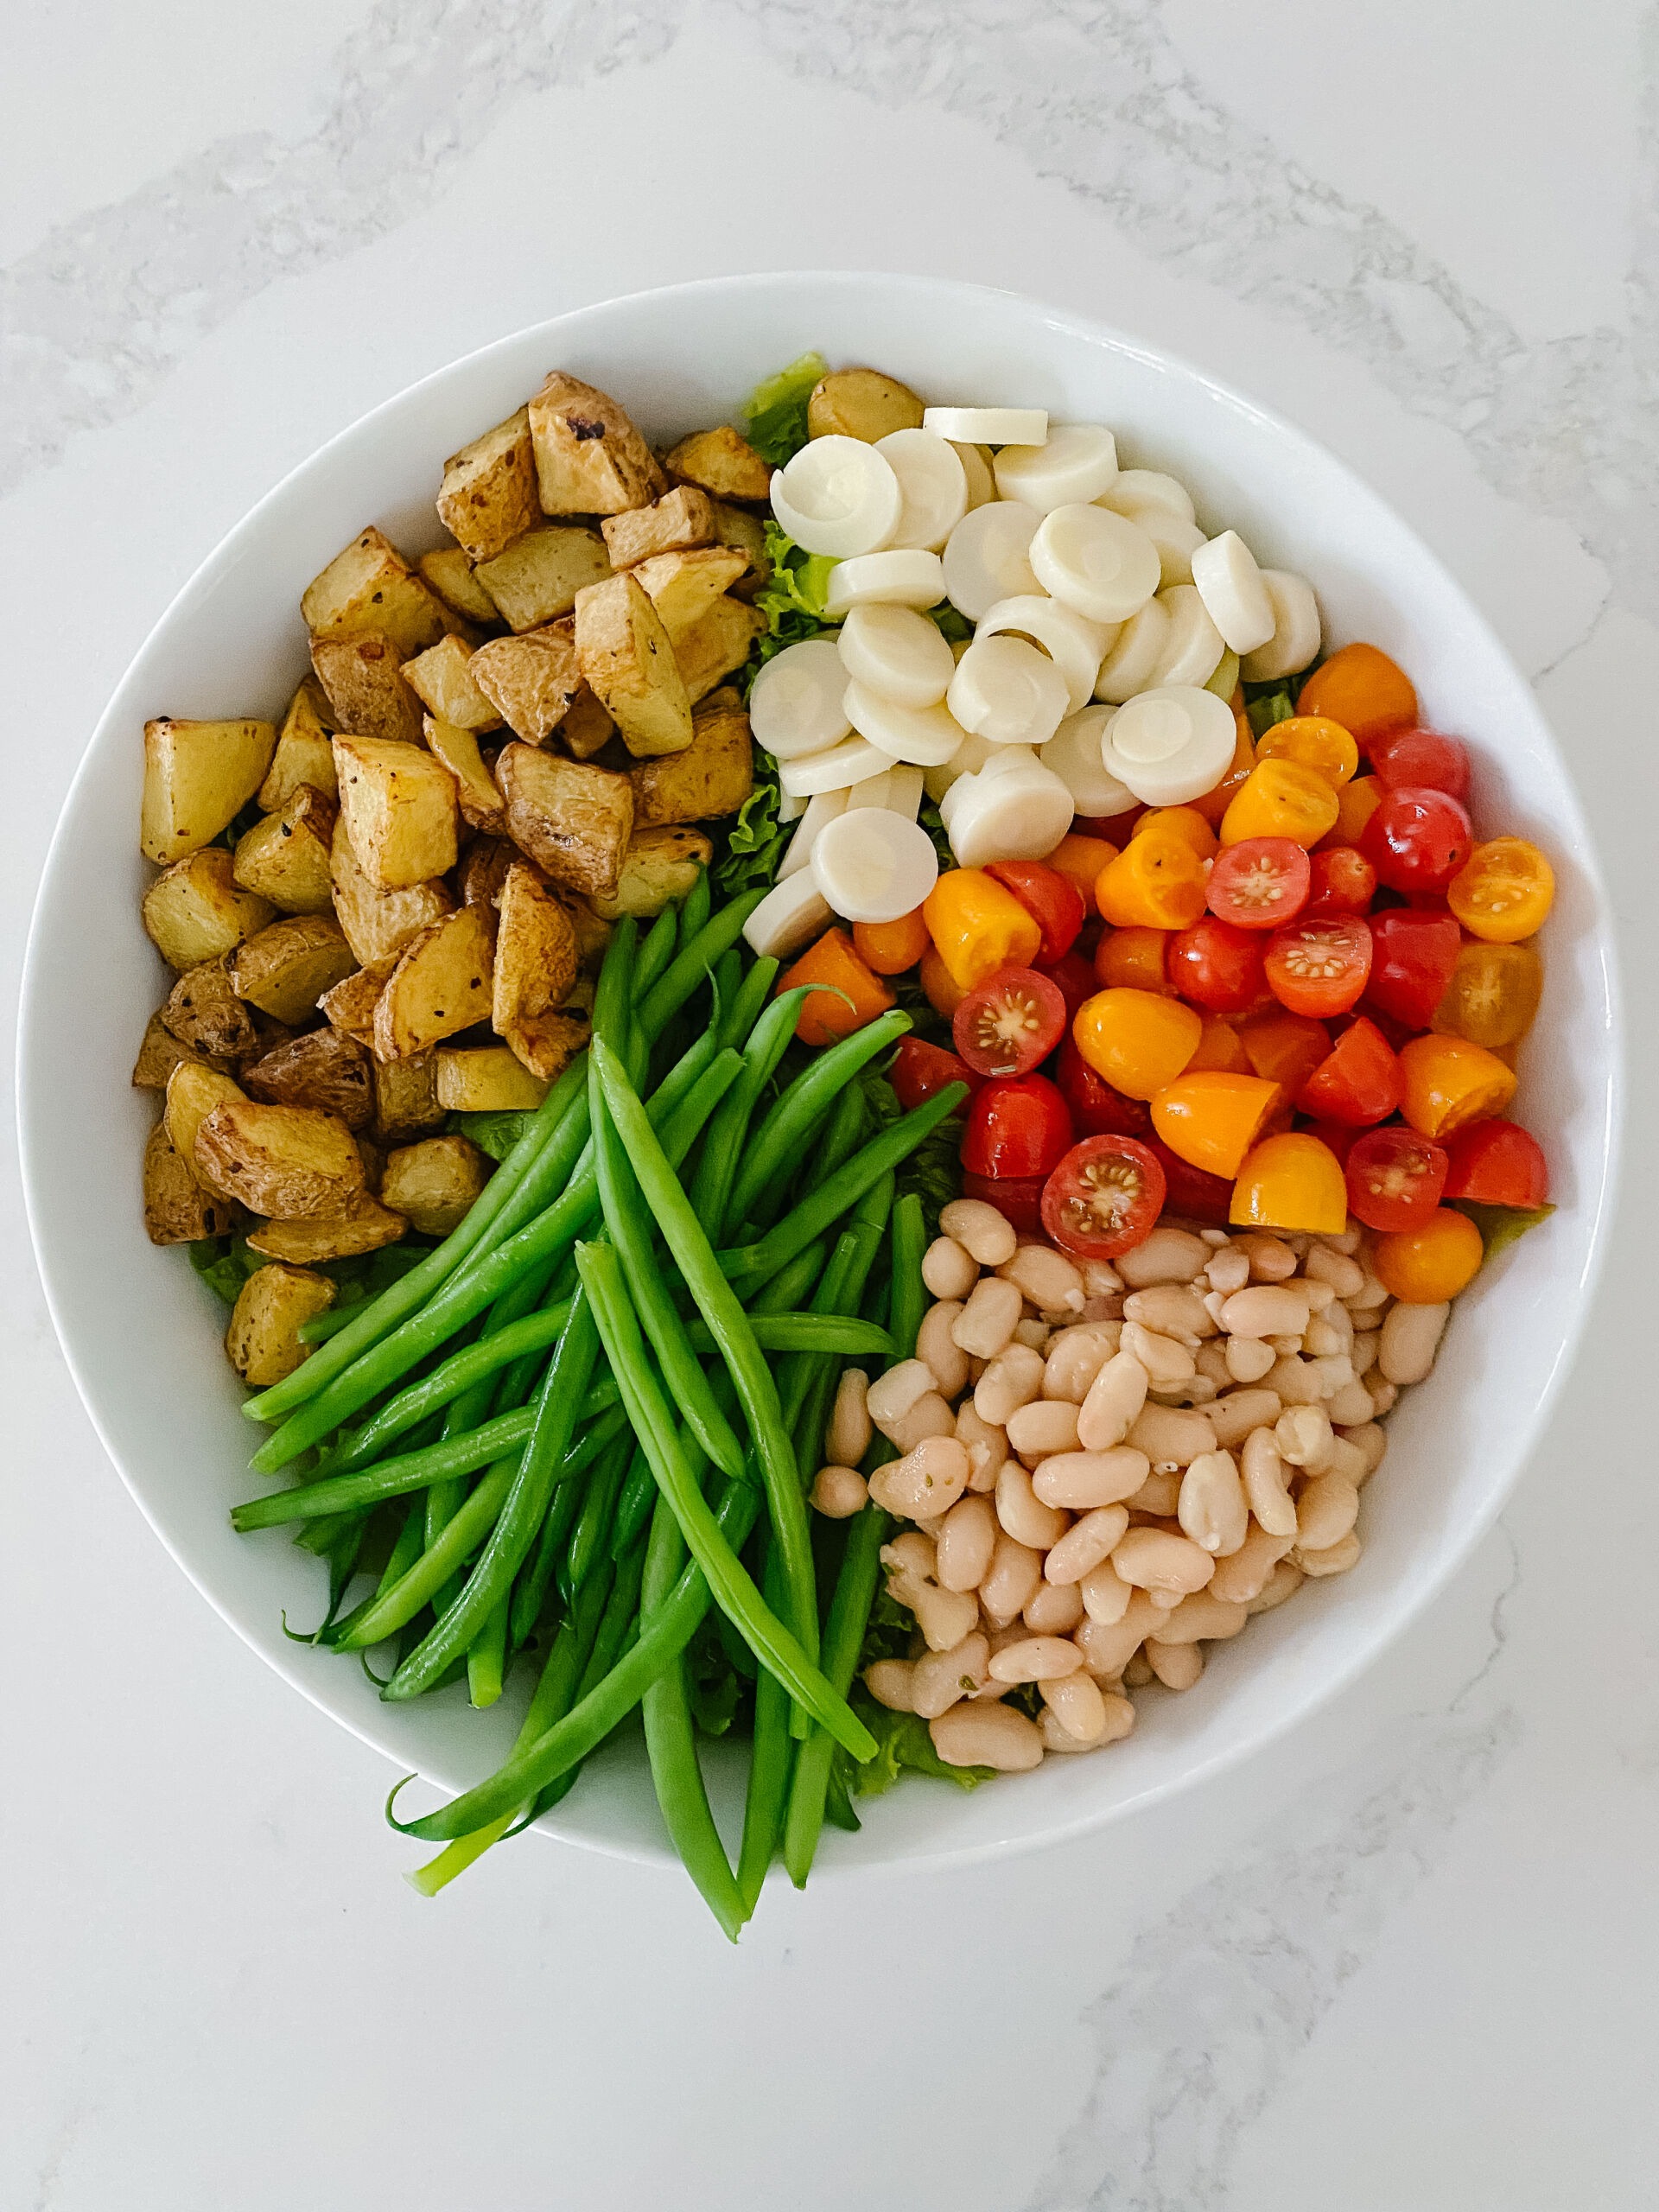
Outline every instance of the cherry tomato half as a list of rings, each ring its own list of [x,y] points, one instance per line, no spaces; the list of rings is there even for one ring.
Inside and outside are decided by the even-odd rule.
[[[902,1039],[888,1075],[901,1108],[907,1113],[955,1082],[966,1084],[970,1095],[980,1087],[982,1078],[952,1052],[912,1035]],[[968,1106],[965,1100],[957,1111],[965,1113]]]
[[[1157,1223],[1166,1195],[1166,1178],[1156,1155],[1146,1146],[1129,1137],[1104,1135],[1088,1138],[1070,1148],[1048,1177],[1040,1206],[1043,1226],[1063,1249],[1086,1259],[1110,1260],[1143,1243]]]
[[[1262,836],[1245,838],[1224,850],[1215,861],[1206,887],[1206,902],[1212,915],[1235,927],[1261,931],[1274,928],[1296,918],[1308,899],[1312,871],[1306,851],[1287,837]]]
[[[1166,950],[1165,970],[1172,987],[1190,1002],[1214,1014],[1240,1014],[1256,1004],[1264,989],[1264,949],[1260,931],[1240,929],[1208,914],[1195,925],[1172,936]]]
[[[1066,1004],[1061,990],[1048,976],[1025,967],[1006,967],[995,972],[967,994],[953,1016],[952,1034],[957,1053],[981,1076],[994,1077],[1022,1076],[1037,1067],[1056,1046],[1066,1027]]]
[[[1444,912],[1397,907],[1372,916],[1370,924],[1372,938],[1372,963],[1365,994],[1370,1005],[1414,1031],[1426,1027],[1440,1004],[1457,961],[1461,938],[1456,920]]]
[[[1146,926],[1116,928],[1103,926],[1094,954],[1094,972],[1100,986],[1138,988],[1166,995],[1173,994],[1174,987],[1167,974],[1166,953],[1173,931]]]
[[[963,1171],[962,1196],[989,1204],[1001,1211],[1019,1234],[1036,1238],[1042,1234],[1041,1203],[1046,1177],[995,1179]]]
[[[1348,1154],[1345,1170],[1350,1211],[1366,1226],[1382,1232],[1419,1229],[1433,1217],[1438,1206],[1448,1170],[1446,1149],[1408,1129],[1394,1127],[1371,1129],[1356,1141]]]
[[[1245,1021],[1240,1026],[1239,1040],[1249,1067],[1259,1075],[1277,1083],[1291,1096],[1329,1054],[1332,1039],[1322,1023],[1309,1017],[1274,1009]]]
[[[1353,846],[1338,845],[1317,851],[1311,856],[1311,886],[1305,914],[1367,913],[1376,892],[1377,879],[1373,865]]]
[[[1090,1065],[1080,1052],[1073,1037],[1068,1033],[1059,1049],[1054,1078],[1071,1113],[1074,1128],[1080,1137],[1113,1134],[1149,1138],[1152,1127],[1149,1104],[1119,1091]]]
[[[1300,919],[1273,933],[1266,957],[1267,981],[1275,997],[1292,1012],[1323,1018],[1347,1011],[1363,994],[1373,957],[1370,928],[1364,918],[1351,914]]]
[[[1094,964],[1080,951],[1074,948],[1051,966],[1045,966],[1041,970],[1059,989],[1065,1004],[1067,1027],[1077,1010],[1099,987]]]
[[[1471,775],[1467,750],[1459,741],[1421,728],[1406,728],[1381,734],[1370,741],[1369,751],[1372,772],[1384,786],[1392,789],[1413,786],[1437,788],[1460,801],[1466,799]]]
[[[1398,1057],[1374,1023],[1362,1016],[1350,1024],[1330,1054],[1304,1083],[1294,1101],[1299,1109],[1315,1117],[1361,1127],[1382,1122],[1398,1109],[1403,1094],[1403,1078]]]
[[[1529,1030],[1538,1009],[1543,982],[1542,961],[1532,945],[1491,944],[1473,940],[1459,948],[1448,986],[1432,1018],[1431,1026],[1437,1032],[1457,1035],[1494,1050],[1516,1044]]]
[[[1071,1143],[1073,1135],[1070,1112],[1058,1087],[1039,1074],[988,1080],[970,1101],[961,1146],[962,1164],[965,1171],[1000,1180],[1047,1177]]]
[[[1363,828],[1358,849],[1371,862],[1382,884],[1403,893],[1441,892],[1463,867],[1474,844],[1469,815],[1459,801],[1444,791],[1426,785],[1389,788]]]
[[[1039,861],[1016,859],[987,864],[985,873],[1009,890],[1037,922],[1043,935],[1035,962],[1046,967],[1062,958],[1076,942],[1087,911],[1082,893],[1077,883],[1062,872]]]
[[[1543,852],[1526,839],[1506,836],[1477,845],[1446,893],[1453,914],[1472,935],[1486,942],[1510,944],[1531,937],[1544,921],[1554,900],[1554,873]]]
[[[1469,1123],[1449,1136],[1446,1147],[1450,1165],[1443,1192],[1446,1198],[1530,1210],[1544,1206],[1548,1201],[1548,1171],[1543,1151],[1531,1134],[1516,1123],[1497,1117]]]

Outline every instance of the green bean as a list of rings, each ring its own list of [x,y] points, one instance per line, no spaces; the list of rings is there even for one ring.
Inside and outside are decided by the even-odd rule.
[[[498,1416],[474,1430],[346,1475],[327,1478],[236,1506],[232,1512],[232,1526],[243,1533],[373,1503],[408,1492],[487,1465],[523,1443],[533,1422],[533,1411],[527,1407]]]
[[[694,931],[690,927],[692,893],[682,915],[680,947],[670,965],[639,1004],[638,1015],[647,1044],[654,1045],[675,1013],[690,998],[721,952],[736,942],[747,918],[767,893],[763,887],[741,894],[717,911]]]
[[[722,1023],[718,1040],[722,1046],[732,1046],[742,1050],[761,1015],[779,969],[779,961],[768,956],[754,960],[734,998],[729,1014]]]
[[[611,1550],[613,1560],[628,1553],[645,1532],[658,1497],[655,1478],[645,1454],[636,1446],[618,1501],[612,1529]]]
[[[791,1311],[766,1313],[750,1310],[748,1319],[757,1342],[763,1351],[886,1357],[892,1339],[885,1329],[855,1316],[831,1313]],[[700,1321],[685,1325],[692,1349],[702,1357],[709,1357],[718,1349],[712,1332]]]
[[[747,1916],[754,1911],[767,1872],[777,1852],[787,1802],[794,1749],[790,1730],[791,1700],[773,1676],[763,1671],[756,1681],[751,1757],[737,1872],[738,1887]],[[776,1606],[783,1594],[777,1573],[775,1547],[769,1547],[762,1583],[763,1596]]]
[[[712,902],[712,885],[708,869],[704,868],[699,869],[682,902],[678,933],[680,943],[689,943],[704,929],[709,919]]]
[[[900,1008],[893,1008],[823,1052],[785,1091],[755,1135],[732,1193],[729,1212],[734,1221],[743,1221],[759,1194],[793,1172],[805,1155],[805,1142],[813,1127],[857,1071],[912,1028],[912,1018]]]
[[[566,1480],[558,1486],[536,1539],[533,1554],[514,1586],[510,1624],[510,1643],[515,1650],[523,1646],[535,1631],[557,1566],[563,1558],[569,1532],[581,1505],[583,1486]],[[620,1432],[607,1440],[606,1454],[627,1466],[634,1445],[625,1418],[620,1412]]]
[[[365,1303],[364,1300],[355,1299],[314,1315],[299,1325],[296,1334],[303,1344],[315,1344],[326,1341],[357,1318]]]
[[[777,1271],[749,1300],[747,1308],[753,1325],[757,1325],[763,1316],[782,1315],[798,1309],[803,1298],[810,1297],[826,1262],[829,1249],[827,1241],[821,1237],[810,1243],[782,1268]]]
[[[808,987],[799,987],[775,999],[755,1023],[743,1052],[743,1070],[710,1126],[690,1192],[692,1205],[713,1242],[725,1233],[731,1190],[745,1136],[760,1097],[790,1043]]]
[[[516,1457],[498,1459],[438,1530],[428,1539],[396,1581],[378,1592],[337,1639],[338,1648],[346,1650],[368,1648],[388,1638],[410,1622],[436,1594],[492,1527],[508,1493],[518,1462]],[[446,1665],[458,1654],[450,1652]]]
[[[499,1700],[503,1691],[508,1620],[508,1605],[505,1598],[490,1614],[467,1656],[469,1703],[476,1709],[484,1709]]]
[[[602,1562],[601,1579],[607,1592],[596,1633],[577,1684],[576,1700],[585,1696],[610,1672],[627,1644],[630,1631],[637,1618],[645,1552],[644,1544],[638,1544],[620,1560]],[[534,1818],[544,1808],[544,1793],[537,1793],[530,1817]]]
[[[645,996],[671,960],[678,932],[678,920],[672,905],[663,907],[639,949],[634,961],[633,988],[636,996]]]
[[[567,1605],[572,1605],[596,1567],[609,1557],[608,1537],[628,1462],[614,1456],[591,1478],[578,1513],[565,1555],[557,1570],[557,1586]]]
[[[622,1025],[629,1001],[637,944],[638,923],[633,914],[625,914],[613,925],[596,988],[592,1019],[592,1034],[604,1036],[619,1050],[625,1043]]]
[[[741,952],[734,945],[721,954],[715,965],[710,978],[711,1002],[709,1027],[721,1043],[732,1042],[724,1035],[743,979]]]

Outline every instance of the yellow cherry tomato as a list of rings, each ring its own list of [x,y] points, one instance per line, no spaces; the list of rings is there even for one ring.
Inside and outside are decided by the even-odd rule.
[[[855,923],[852,933],[854,946],[863,962],[875,974],[887,976],[903,973],[918,965],[931,946],[931,938],[920,907],[890,923]]]
[[[1334,826],[1339,812],[1338,793],[1330,781],[1316,771],[1294,760],[1270,759],[1258,761],[1230,803],[1220,825],[1220,843],[1226,848],[1249,838],[1271,836],[1285,837],[1308,849]]]
[[[1209,1070],[1197,1072],[1190,1069],[1173,1083],[1155,1094],[1151,1102],[1152,1121],[1158,1135],[1171,1150],[1191,1165],[1230,1180],[1235,1178],[1262,1128],[1280,1103],[1279,1085],[1251,1075]]]
[[[1517,1080],[1515,1071],[1491,1051],[1460,1037],[1431,1033],[1412,1039],[1401,1048],[1399,1058],[1404,1084],[1402,1111],[1408,1124],[1424,1136],[1438,1140],[1469,1122],[1503,1112],[1514,1095]]]
[[[1257,743],[1256,760],[1288,759],[1313,769],[1337,788],[1345,785],[1357,772],[1358,748],[1351,734],[1339,723],[1325,716],[1298,715],[1272,726]]]
[[[919,963],[918,976],[924,993],[935,1011],[949,1022],[967,994],[956,982],[937,950],[931,945]]]
[[[1347,1193],[1344,1170],[1335,1154],[1322,1141],[1305,1133],[1287,1132],[1266,1137],[1245,1156],[1235,1184],[1229,1218],[1234,1225],[1282,1229],[1322,1234],[1340,1234],[1347,1225]]]
[[[1093,911],[1096,883],[1102,871],[1117,857],[1119,848],[1108,840],[1073,831],[1064,837],[1046,859],[1046,864],[1074,884],[1084,899],[1085,911]]]
[[[1152,810],[1141,818],[1132,834],[1131,841],[1147,835],[1166,834],[1175,836],[1189,844],[1200,860],[1214,859],[1219,847],[1214,830],[1197,807],[1188,805]]]
[[[1331,717],[1351,733],[1360,746],[1368,746],[1374,736],[1417,722],[1418,707],[1414,689],[1402,670],[1377,647],[1363,642],[1344,646],[1331,656],[1305,683],[1297,699],[1299,715]]]
[[[1444,995],[1430,1022],[1437,1033],[1459,1036],[1496,1052],[1513,1046],[1529,1030],[1538,1009],[1543,982],[1543,963],[1532,945],[1476,942],[1462,946]]]
[[[1083,1003],[1073,1021],[1073,1039],[1087,1065],[1124,1095],[1147,1101],[1181,1076],[1199,1043],[1203,1024],[1198,1012],[1178,999],[1136,988],[1108,988]]]
[[[1554,893],[1554,872],[1543,853],[1528,840],[1506,836],[1478,843],[1446,889],[1446,901],[1455,917],[1471,935],[1490,943],[1510,944],[1534,936],[1549,912]]]
[[[1190,804],[1213,826],[1219,824],[1234,794],[1248,777],[1255,762],[1255,741],[1240,692],[1235,692],[1233,702],[1236,727],[1236,744],[1233,760],[1223,778],[1212,790]]]
[[[1366,824],[1380,804],[1384,792],[1376,776],[1357,777],[1341,786],[1338,793],[1338,808],[1336,823],[1321,842],[1321,849],[1338,845],[1357,845]]]
[[[1418,1229],[1385,1233],[1377,1238],[1370,1262],[1375,1274],[1391,1294],[1403,1303],[1438,1304],[1450,1300],[1464,1289],[1478,1271],[1484,1257],[1483,1238],[1472,1220],[1454,1208],[1440,1207]]]
[[[1184,836],[1166,830],[1133,838],[1122,853],[1103,869],[1096,884],[1096,901],[1102,916],[1116,927],[1145,926],[1166,930],[1185,929],[1195,925],[1205,911],[1206,880],[1205,865]]]
[[[1205,1015],[1199,1045],[1188,1065],[1187,1073],[1209,1069],[1248,1075],[1253,1070],[1239,1034],[1230,1022],[1217,1015]]]
[[[1167,980],[1166,957],[1170,930],[1135,927],[1103,930],[1095,955],[1094,969],[1102,986],[1140,988],[1165,995],[1174,995],[1174,986]]]
[[[1007,888],[980,869],[957,868],[943,873],[920,910],[935,949],[955,984],[963,992],[975,988],[987,976],[1003,966],[1029,966],[1041,946],[1041,929],[1034,918]]]

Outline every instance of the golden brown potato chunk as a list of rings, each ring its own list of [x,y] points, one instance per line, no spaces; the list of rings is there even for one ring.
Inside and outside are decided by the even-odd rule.
[[[372,1042],[374,1007],[396,961],[389,959],[372,967],[362,968],[347,976],[320,997],[317,1007],[333,1029],[367,1047]]]
[[[233,856],[225,847],[207,847],[173,864],[149,886],[142,905],[143,926],[169,964],[182,972],[220,957],[274,918],[276,910],[269,901],[235,884]]]
[[[654,918],[670,900],[683,898],[692,887],[699,868],[709,867],[713,856],[712,842],[700,831],[681,826],[645,829],[632,839],[626,853],[616,888],[612,894],[594,896],[594,910],[602,917],[612,920],[626,913]]]
[[[417,1232],[436,1237],[447,1236],[463,1219],[485,1186],[494,1163],[464,1135],[438,1136],[393,1151],[387,1160],[381,1193],[384,1203],[405,1217]]]
[[[532,744],[540,744],[562,723],[583,689],[577,664],[574,622],[564,620],[524,635],[490,641],[474,654],[469,670],[475,683],[516,735]]]
[[[396,1061],[374,1063],[373,1074],[375,1099],[374,1135],[383,1143],[398,1143],[442,1127],[446,1110],[441,1101],[438,1083],[439,1052],[429,1049]]]
[[[606,709],[584,681],[557,728],[560,744],[575,760],[588,760],[597,754],[615,733],[616,725]]]
[[[832,372],[819,381],[810,396],[808,409],[809,435],[813,438],[831,435],[847,435],[871,443],[896,430],[921,426],[925,410],[922,400],[906,386],[870,368],[855,367]]]
[[[401,743],[340,736],[334,741],[341,817],[357,866],[377,890],[405,890],[446,874],[457,859],[458,805],[454,777],[429,751]]]
[[[307,676],[296,691],[280,729],[271,764],[257,797],[261,809],[269,813],[277,812],[300,785],[308,785],[332,800],[336,795],[332,747],[334,716],[315,674]]]
[[[342,731],[373,740],[420,743],[422,703],[401,674],[402,656],[394,642],[384,635],[370,632],[345,638],[314,639],[311,649],[313,665]]]
[[[183,1045],[165,1028],[160,1010],[149,1020],[130,1080],[133,1087],[164,1090],[174,1068],[179,1065],[211,1065],[212,1062]]]
[[[650,505],[603,518],[601,527],[612,565],[617,571],[629,568],[659,553],[707,546],[715,542],[715,511],[707,493],[694,486],[681,485]]]
[[[178,979],[157,1018],[165,1029],[192,1054],[213,1060],[238,1060],[256,1051],[260,1040],[250,1008],[234,994],[226,956],[188,970]]]
[[[188,1243],[231,1233],[238,1218],[236,1206],[206,1190],[168,1139],[164,1122],[158,1122],[149,1134],[143,1155],[143,1185],[145,1227],[151,1242],[159,1244]]]
[[[428,709],[430,715],[470,731],[481,732],[499,727],[501,716],[478,687],[468,670],[473,653],[459,637],[451,634],[421,656],[404,664],[403,675]]]
[[[753,790],[753,745],[748,718],[733,690],[714,692],[694,716],[692,745],[682,753],[639,764],[629,775],[634,791],[636,830],[717,817],[736,812]]]
[[[445,883],[433,880],[403,889],[382,892],[371,883],[356,861],[343,820],[336,823],[331,854],[335,913],[358,963],[365,969],[392,961],[412,938],[452,910],[454,902]]]
[[[311,1350],[298,1336],[299,1325],[332,1306],[337,1294],[334,1284],[325,1276],[278,1263],[259,1268],[245,1281],[236,1301],[226,1338],[226,1353],[240,1377],[252,1388],[268,1388],[295,1371]]]
[[[168,1139],[179,1156],[205,1185],[227,1199],[235,1194],[217,1184],[195,1157],[195,1139],[204,1119],[218,1107],[245,1099],[246,1094],[232,1077],[193,1060],[180,1063],[168,1078],[163,1116]]]
[[[633,823],[633,797],[626,776],[588,764],[568,761],[528,745],[512,744],[504,747],[497,760],[496,777],[506,799],[507,830],[518,848],[555,881],[583,893],[609,893],[614,888]]]
[[[334,800],[310,785],[299,785],[279,810],[254,824],[238,842],[233,857],[234,880],[245,889],[257,893],[282,911],[292,913],[323,913],[332,910],[331,843],[338,810]]]
[[[496,907],[509,869],[516,856],[516,848],[504,836],[484,836],[471,842],[457,872],[462,905]]]
[[[728,596],[719,600],[701,617],[675,639],[673,648],[690,701],[696,705],[726,677],[744,665],[756,637],[766,627],[766,620],[755,609]]]
[[[404,658],[420,652],[436,642],[448,626],[445,611],[426,584],[379,530],[371,525],[346,547],[311,582],[302,596],[301,613],[314,638],[343,637],[371,632],[389,638]]]
[[[289,917],[260,930],[238,948],[231,958],[231,981],[238,996],[282,1021],[298,1027],[315,1013],[319,999],[359,964],[336,920],[329,915]]]
[[[588,1013],[564,1008],[527,1016],[510,1027],[505,1033],[510,1050],[532,1074],[545,1082],[551,1082],[590,1041],[591,1024]]]
[[[450,546],[421,556],[416,565],[423,580],[454,617],[487,631],[499,626],[501,617],[486,588],[477,579],[473,561],[461,546]]]
[[[540,505],[547,514],[613,514],[647,505],[668,488],[660,467],[627,415],[608,394],[557,371],[550,372],[526,410],[536,460]]]
[[[676,482],[695,486],[721,500],[765,501],[770,497],[771,469],[738,431],[729,426],[722,425],[682,439],[664,457],[665,472]]]
[[[244,1068],[242,1080],[248,1095],[266,1103],[315,1107],[334,1114],[355,1132],[365,1127],[374,1116],[373,1061],[361,1041],[331,1027],[308,1032],[282,1045]]]
[[[505,829],[505,801],[482,757],[476,736],[469,730],[429,715],[424,725],[428,748],[454,779],[461,817],[470,826],[497,836]]]
[[[571,611],[579,590],[610,575],[611,565],[601,537],[585,528],[547,524],[528,531],[492,560],[480,564],[479,573],[512,630],[520,633],[543,627]]]
[[[507,1046],[452,1047],[439,1047],[435,1055],[435,1094],[440,1120],[444,1111],[490,1112],[531,1109],[541,1104],[550,1085],[531,1072]]]
[[[445,462],[442,482],[436,503],[440,519],[474,563],[489,559],[540,519],[542,510],[536,493],[536,468],[527,408],[524,409],[466,446]]]
[[[631,571],[652,600],[672,642],[705,613],[747,569],[747,556],[734,548],[719,546],[683,552],[668,552],[651,557]]]
[[[340,1212],[326,1217],[289,1220],[272,1219],[262,1222],[247,1235],[249,1248],[275,1261],[300,1265],[318,1265],[375,1250],[401,1240],[408,1226],[402,1216],[389,1210],[365,1191],[359,1193]]]
[[[220,834],[258,790],[271,764],[276,740],[272,724],[259,721],[192,721],[161,718],[145,723],[140,846],[144,856],[163,866],[192,855]]]
[[[766,550],[766,530],[764,522],[756,514],[724,502],[713,502],[715,543],[745,552],[750,562],[749,571],[732,587],[734,595],[749,600],[772,576],[772,563]]]
[[[235,1195],[253,1211],[275,1219],[303,1219],[339,1214],[364,1190],[364,1165],[350,1131],[338,1117],[315,1109],[270,1104],[239,1097],[216,1107],[201,1120],[194,1134],[194,1161],[198,1170],[213,1186]]]
[[[492,931],[486,916],[478,907],[463,907],[417,938],[403,953],[376,1006],[373,1048],[378,1059],[394,1060],[418,1052],[488,1017],[493,958]]]
[[[516,860],[508,869],[499,898],[491,1018],[497,1034],[505,1035],[531,1017],[562,1006],[578,973],[579,954],[575,927],[569,912],[527,863]]]
[[[576,602],[575,639],[579,670],[619,728],[630,751],[639,756],[682,750],[691,740],[690,715],[685,684],[664,622],[634,572],[629,571],[583,591]]]

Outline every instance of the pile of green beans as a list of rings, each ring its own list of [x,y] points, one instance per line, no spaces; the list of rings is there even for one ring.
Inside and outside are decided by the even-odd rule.
[[[961,1097],[953,1089],[882,1128],[857,1081],[911,1026],[898,1009],[810,1057],[793,1042],[804,990],[774,995],[779,963],[751,957],[741,935],[760,893],[715,907],[702,875],[679,909],[666,908],[643,937],[630,917],[613,930],[595,989],[592,1044],[556,1081],[460,1228],[378,1297],[311,1335],[304,1363],[244,1409],[271,1429],[251,1463],[283,1485],[232,1509],[238,1531],[287,1529],[329,1566],[329,1612],[315,1641],[369,1663],[380,1652],[382,1696],[400,1702],[464,1681],[473,1705],[489,1706],[524,1672],[526,1704],[513,1751],[493,1776],[435,1811],[394,1827],[444,1848],[411,1878],[429,1895],[565,1796],[590,1753],[638,1715],[664,1827],[722,1930],[734,1941],[778,1857],[800,1884],[817,1847],[836,1747],[862,1762],[877,1746],[847,1700],[875,1590],[883,1519],[873,1504],[848,1525],[815,1522],[805,1500],[842,1366],[908,1357],[922,1312],[920,1199],[896,1194],[895,1173]],[[734,1867],[709,1808],[686,1651],[711,1612],[754,1678],[751,1771],[741,1849]]]

